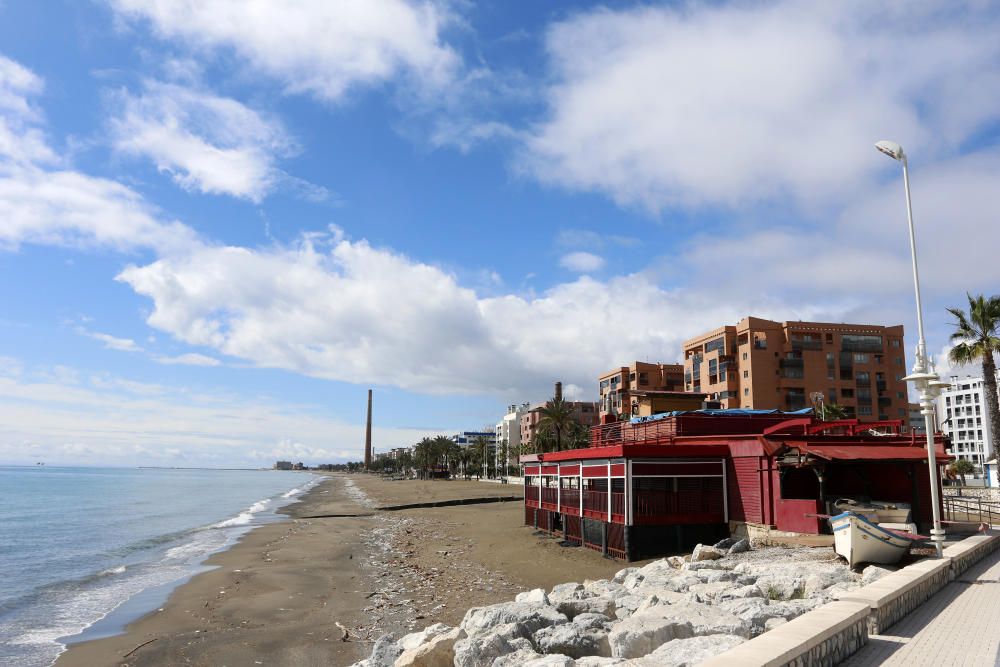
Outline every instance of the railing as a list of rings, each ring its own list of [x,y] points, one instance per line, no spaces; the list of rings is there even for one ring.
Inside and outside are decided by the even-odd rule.
[[[808,340],[800,339],[792,339],[791,344],[793,350],[821,350],[823,346],[822,341],[815,339]]]
[[[579,489],[562,489],[560,500],[560,512],[569,514],[578,515],[580,509],[579,505],[580,495]]]
[[[943,501],[946,519],[952,521],[976,521],[992,525],[1000,525],[1000,502],[984,500],[976,497],[944,496]]]
[[[706,514],[717,515],[717,520],[721,522],[724,518],[724,509],[720,490],[686,490],[682,491],[635,491],[633,518],[640,521],[645,518],[668,518],[672,516],[697,514],[702,515]]]
[[[668,444],[674,436],[689,435],[718,435],[740,433],[761,433],[765,428],[779,423],[789,418],[785,415],[761,416],[710,416],[693,414],[665,418],[654,421],[633,424],[629,422],[621,422],[591,427],[590,432],[590,447],[646,444]],[[800,394],[800,400],[805,407],[805,396]]]
[[[584,516],[605,519],[607,518],[608,501],[606,492],[594,491],[583,491],[583,502]]]
[[[612,517],[619,517],[624,520],[626,513],[626,509],[625,492],[612,492],[611,497],[611,507]]]
[[[541,488],[541,501],[542,507],[549,509],[556,510],[558,509],[558,488]]]
[[[525,498],[526,502],[532,502],[537,504],[539,500],[539,487],[535,486],[525,486]]]

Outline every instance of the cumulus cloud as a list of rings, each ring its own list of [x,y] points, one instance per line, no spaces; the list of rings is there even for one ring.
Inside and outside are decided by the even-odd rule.
[[[208,366],[208,367],[221,365],[221,362],[216,358],[196,353],[188,353],[170,357],[166,356],[158,356],[153,358],[156,362],[167,365],[179,365]]]
[[[193,252],[126,268],[118,278],[153,301],[148,324],[182,341],[268,367],[353,383],[376,382],[422,393],[475,393],[502,395],[546,391],[554,378],[588,387],[599,373],[633,357],[675,361],[684,338],[749,314],[783,316],[782,303],[754,294],[723,302],[698,289],[667,290],[641,274],[614,277],[605,282],[584,277],[531,297],[514,294],[481,297],[439,268],[360,241],[332,238],[325,240],[314,235],[298,244],[262,249],[202,246]],[[805,305],[798,310],[806,318],[829,312]]]
[[[1000,111],[993,102],[1000,93],[998,19],[984,4],[966,3],[960,11],[950,3],[922,3],[920,7],[887,3],[845,2],[822,5],[788,0],[774,3],[688,4],[585,12],[550,26],[546,42],[553,82],[547,89],[548,113],[527,139],[524,166],[542,181],[574,189],[600,191],[622,204],[657,211],[670,207],[737,206],[773,201],[830,203],[877,176],[888,165],[871,159],[872,143],[888,132],[916,155],[954,155],[975,133],[1000,119]]]
[[[179,222],[160,219],[158,212],[133,190],[115,181],[90,176],[68,168],[47,142],[41,129],[43,120],[32,101],[43,90],[43,83],[38,76],[20,64],[0,56],[0,221],[0,249],[13,250],[23,243],[31,243],[79,247],[104,246],[122,250],[152,247],[166,253],[194,242],[196,236],[192,230]]]
[[[562,256],[559,261],[560,266],[569,270],[582,273],[592,272],[600,270],[605,265],[605,260],[600,256],[589,252],[581,251],[575,251]]]
[[[324,100],[339,101],[351,88],[382,84],[398,76],[405,76],[419,87],[440,90],[450,81],[460,57],[442,42],[440,33],[452,18],[442,3],[413,0],[369,0],[359,3],[348,0],[296,0],[280,3],[261,0],[111,0],[112,7],[124,18],[147,22],[159,36],[187,43],[194,50],[231,52],[253,67],[281,82],[291,92],[307,93]]]
[[[237,101],[173,83],[147,81],[141,94],[134,95],[122,90],[113,97],[118,114],[110,121],[112,144],[117,152],[149,158],[160,171],[166,172],[183,188],[204,193],[229,195],[258,202],[281,181],[282,175],[275,165],[275,158],[292,154],[297,148],[279,121],[267,118]]]
[[[363,454],[364,424],[349,424],[326,416],[324,406],[292,404],[277,398],[251,397],[220,391],[202,394],[183,387],[166,387],[103,373],[70,385],[60,380],[69,370],[32,369],[16,375],[0,372],[0,421],[5,425],[0,435],[0,461],[31,463],[42,461],[57,464],[92,464],[96,460],[115,465],[156,464],[185,459],[188,465],[229,466],[270,466],[280,454],[298,453],[296,458],[314,464],[359,459]],[[412,443],[431,433],[423,429],[375,428],[374,441],[392,446]]]

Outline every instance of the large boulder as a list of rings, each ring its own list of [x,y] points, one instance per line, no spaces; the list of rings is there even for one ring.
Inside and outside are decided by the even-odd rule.
[[[547,655],[527,661],[523,663],[524,667],[574,667],[576,663],[572,658],[564,655]]]
[[[465,638],[465,632],[460,628],[455,628],[450,631],[432,636],[429,640],[414,648],[406,650],[395,660],[394,667],[453,667],[455,653],[454,649],[456,642]]]
[[[572,623],[543,628],[534,634],[534,644],[537,650],[547,654],[561,654],[576,658],[591,655],[610,657],[611,653],[608,637],[608,632],[602,628],[585,628]]]
[[[541,628],[568,622],[568,618],[551,606],[538,602],[519,602],[515,601],[470,609],[465,615],[460,626],[471,637],[488,633],[498,626],[510,623],[515,623],[523,627],[528,634],[532,634]]]
[[[518,637],[509,638],[496,633],[483,633],[457,641],[454,645],[454,656],[453,661],[454,667],[491,667],[496,659],[520,651],[534,651],[529,640]]]
[[[709,560],[717,560],[727,555],[723,551],[714,547],[706,545],[698,544],[694,549],[691,555],[691,562],[697,562]]]
[[[897,569],[875,565],[869,565],[862,570],[861,575],[861,585],[866,586],[880,579],[884,576],[891,573]]]
[[[582,584],[570,582],[554,586],[548,596],[551,605],[555,605],[562,601],[570,599],[579,599],[587,596],[585,587]]]
[[[750,550],[750,542],[746,539],[742,539],[735,542],[728,550],[728,555],[732,555],[746,552]]]
[[[611,581],[618,584],[622,584],[629,575],[639,570],[639,567],[628,567],[623,569],[616,572]]]
[[[647,655],[664,643],[672,639],[690,637],[694,634],[691,622],[674,617],[666,618],[646,612],[635,614],[613,626],[608,638],[612,657],[637,658]]]
[[[689,591],[694,601],[711,604],[721,595],[734,589],[733,583],[726,581],[720,581],[712,583],[701,583],[690,586]]]
[[[537,588],[530,591],[518,593],[515,598],[515,602],[535,602],[549,605],[551,603],[544,589]]]
[[[398,643],[402,650],[407,650],[419,647],[435,637],[446,633],[452,630],[450,626],[440,623],[436,623],[425,628],[418,632],[408,634],[402,637]]]
[[[637,667],[692,667],[712,657],[723,653],[744,642],[743,638],[727,635],[710,635],[681,639],[677,639],[667,642],[645,657],[628,663]]]
[[[683,620],[691,623],[693,635],[731,634],[746,638],[751,637],[751,625],[722,608],[691,601],[671,604],[665,607],[657,607],[642,613],[654,613],[665,619]]]
[[[603,580],[589,581],[585,583],[585,590],[588,595],[600,597],[614,597],[624,592],[624,588],[621,584],[613,581]]]
[[[573,624],[584,629],[601,629],[605,630],[609,629],[611,624],[608,617],[603,614],[589,613],[583,613],[575,617],[572,621]]]
[[[523,667],[523,665],[532,660],[544,657],[532,649],[525,648],[496,658],[492,663],[490,667]]]
[[[558,603],[556,607],[557,611],[563,614],[571,620],[581,614],[593,613],[600,614],[610,618],[614,617],[616,606],[615,600],[611,597],[589,597],[581,599],[567,599]]]
[[[706,583],[727,582],[736,580],[738,576],[724,570],[706,569],[695,572],[695,575],[701,582]]]
[[[714,544],[713,547],[720,550],[725,551],[732,547],[736,543],[736,539],[731,537],[727,537]]]
[[[399,656],[404,650],[394,638],[391,634],[384,634],[374,644],[371,656],[364,663],[366,667],[392,667]]]
[[[732,587],[725,590],[718,594],[716,598],[716,603],[727,600],[751,598],[762,598],[764,594],[756,585],[744,585],[742,586]]]
[[[575,663],[576,667],[608,667],[627,664],[628,661],[622,658],[590,656],[587,656],[582,658],[576,659]]]

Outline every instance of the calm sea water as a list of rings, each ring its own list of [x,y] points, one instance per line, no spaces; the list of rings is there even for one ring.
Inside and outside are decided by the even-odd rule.
[[[196,573],[207,556],[226,547],[255,525],[280,519],[273,511],[289,503],[320,478],[299,472],[134,469],[61,468],[39,467],[0,467],[0,665],[49,666],[69,642],[120,631],[122,625],[156,608],[171,588]]]

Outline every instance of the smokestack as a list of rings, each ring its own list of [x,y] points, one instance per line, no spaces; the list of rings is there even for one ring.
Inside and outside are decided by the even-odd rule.
[[[366,470],[370,468],[372,460],[372,443],[371,439],[372,425],[372,391],[370,388],[368,391],[367,415],[366,424],[365,447],[365,455],[364,464]]]
[[[555,398],[557,401],[562,399],[562,383],[557,381],[555,384]]]

